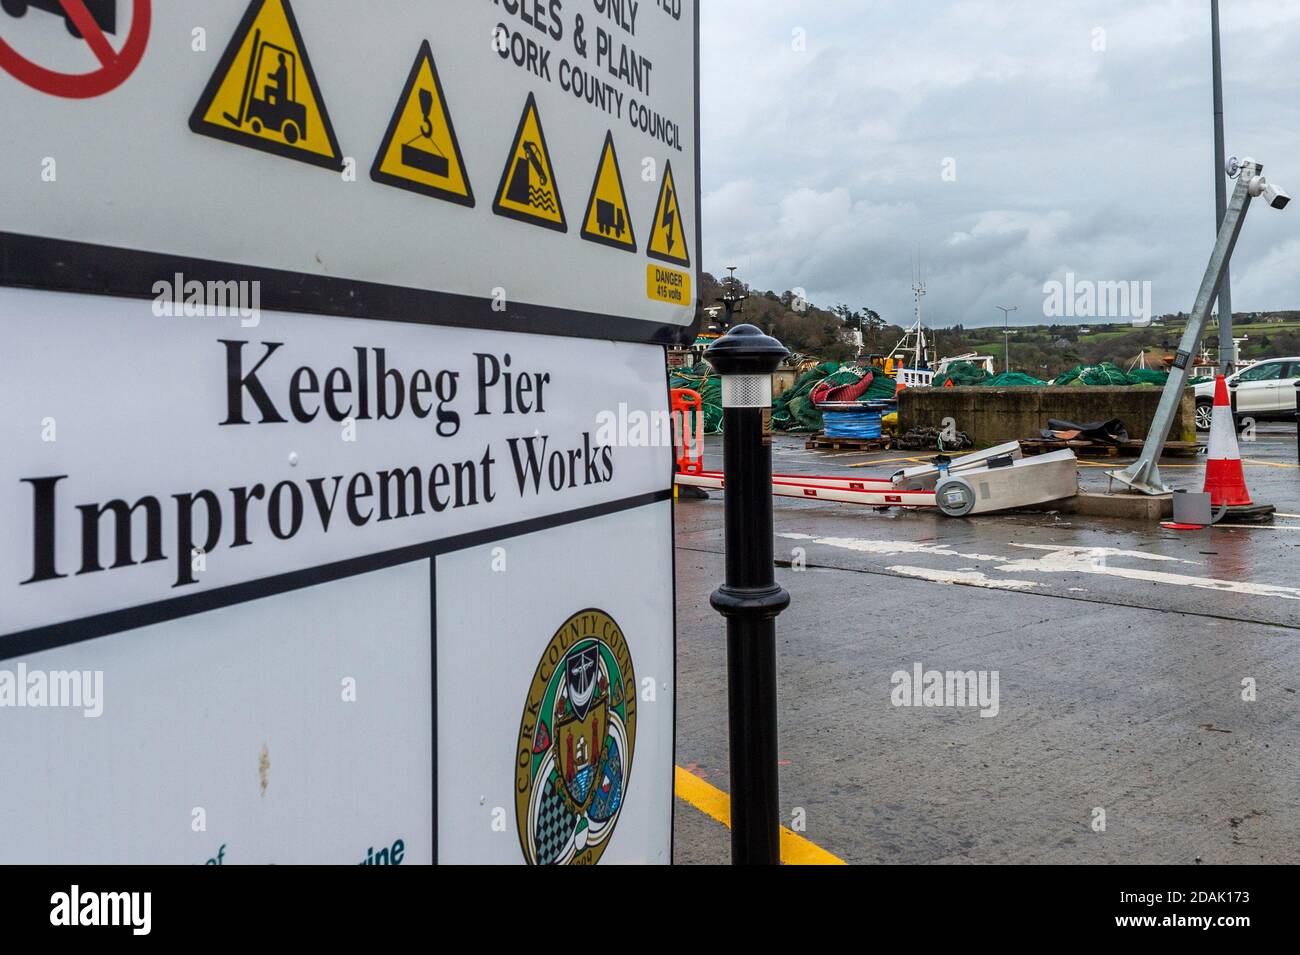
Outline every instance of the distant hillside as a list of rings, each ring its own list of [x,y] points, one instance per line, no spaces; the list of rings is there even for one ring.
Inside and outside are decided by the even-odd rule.
[[[1137,328],[1127,324],[1088,324],[1012,326],[1010,338],[1011,367],[1044,378],[1053,377],[1077,365],[1109,361],[1126,368],[1145,350],[1147,366],[1160,366],[1162,356],[1175,352],[1189,316],[1185,313],[1158,316],[1148,328]],[[830,361],[851,358],[856,350],[850,342],[852,330],[862,328],[866,353],[888,353],[903,336],[905,330],[896,323],[885,323],[868,307],[854,308],[845,304],[825,308],[801,303],[794,292],[757,291],[742,283],[749,296],[740,317],[775,336],[792,351]],[[1234,313],[1234,335],[1249,337],[1241,346],[1242,358],[1252,359],[1280,355],[1300,355],[1300,311]],[[939,358],[969,352],[994,355],[999,371],[1003,366],[1004,336],[1001,326],[957,327],[928,329]],[[706,271],[700,292],[705,305],[714,305],[724,292],[721,283]],[[1212,321],[1205,337],[1213,355],[1217,355],[1217,324]]]

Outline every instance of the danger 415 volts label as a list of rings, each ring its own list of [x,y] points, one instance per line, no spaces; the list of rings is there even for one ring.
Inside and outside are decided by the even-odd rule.
[[[689,273],[657,265],[652,264],[647,267],[647,296],[654,300],[673,304],[684,305],[690,303],[691,285]]]

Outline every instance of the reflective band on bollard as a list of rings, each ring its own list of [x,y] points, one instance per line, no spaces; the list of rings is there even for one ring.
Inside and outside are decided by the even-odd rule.
[[[789,594],[774,581],[771,448],[769,436],[772,374],[788,352],[779,342],[747,324],[737,326],[707,349],[704,356],[722,375],[725,503],[725,583],[711,594],[711,605],[726,618],[728,675],[732,864],[780,864],[776,697],[775,618],[789,603]]]
[[[766,408],[772,405],[772,377],[770,373],[766,375],[744,375],[722,376],[721,403],[723,408]]]

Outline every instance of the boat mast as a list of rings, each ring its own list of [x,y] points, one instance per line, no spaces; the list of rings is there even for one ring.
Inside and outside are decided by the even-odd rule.
[[[926,293],[925,283],[918,278],[913,284],[915,321],[914,328],[916,336],[914,347],[913,367],[918,369],[928,367],[928,349],[926,348],[925,337],[921,313],[921,300]]]

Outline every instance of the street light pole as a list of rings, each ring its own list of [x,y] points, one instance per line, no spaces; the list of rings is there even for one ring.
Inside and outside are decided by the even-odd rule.
[[[1161,495],[1172,491],[1161,480],[1158,463],[1183,394],[1191,362],[1207,325],[1210,311],[1234,250],[1252,199],[1262,195],[1272,208],[1284,208],[1289,202],[1289,196],[1275,184],[1268,184],[1262,175],[1262,165],[1248,158],[1239,163],[1234,160],[1231,172],[1238,180],[1212,252],[1159,403],[1151,423],[1139,458],[1125,469],[1107,472],[1108,477],[1144,494]]]
[[[1227,209],[1226,170],[1226,154],[1224,138],[1224,121],[1220,40],[1219,7],[1218,0],[1211,0],[1212,58],[1212,81],[1213,85],[1216,221],[1216,231],[1222,228]],[[1226,375],[1231,374],[1234,369],[1233,326],[1229,269],[1225,266],[1221,288],[1218,293],[1217,308],[1219,327],[1219,372]]]
[[[741,310],[741,306],[747,295],[739,291],[739,287],[734,274],[736,267],[727,267],[730,273],[730,277],[726,280],[726,288],[723,295],[719,299],[724,305],[726,316],[725,322],[722,332],[726,332],[733,326],[735,314]]]
[[[1000,306],[995,306],[1004,313],[1004,371],[1010,372],[1009,353],[1009,313],[1018,310],[1017,306]]]

